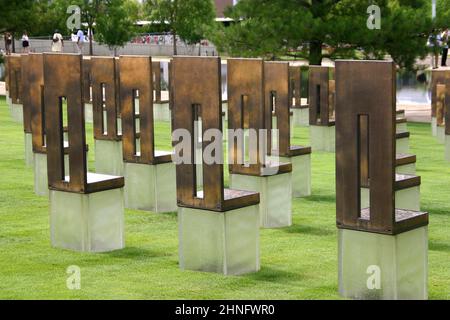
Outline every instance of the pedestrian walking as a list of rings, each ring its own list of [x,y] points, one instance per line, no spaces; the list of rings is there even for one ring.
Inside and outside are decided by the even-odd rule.
[[[22,52],[25,53],[29,53],[30,47],[30,43],[28,35],[26,31],[25,31],[22,36]]]
[[[63,50],[64,45],[63,36],[59,33],[58,29],[57,31],[56,29],[52,39],[52,52],[62,52]]]
[[[11,33],[7,32],[5,34],[5,47],[6,55],[10,55],[12,51],[12,43],[13,39]]]
[[[77,44],[78,54],[83,54],[83,49],[85,38],[84,32],[80,29],[77,33]]]
[[[439,65],[439,54],[441,46],[441,33],[437,30],[433,29],[431,34],[429,37],[427,45],[429,47],[432,54],[431,63],[433,69],[437,69]]]

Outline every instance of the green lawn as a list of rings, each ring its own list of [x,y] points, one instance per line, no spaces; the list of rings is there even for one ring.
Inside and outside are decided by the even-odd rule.
[[[294,227],[277,230],[261,230],[261,272],[239,277],[229,277],[213,274],[180,271],[178,264],[178,238],[176,213],[161,215],[146,212],[126,210],[126,250],[105,254],[83,254],[51,248],[49,238],[48,200],[33,195],[33,171],[24,166],[23,131],[21,126],[12,122],[4,98],[0,98],[0,299],[338,299],[337,288],[337,233],[335,223],[335,187],[334,154],[316,153],[312,156],[313,172],[313,197],[294,200]],[[422,177],[422,208],[430,212],[429,293],[431,299],[450,299],[450,165],[443,160],[444,148],[431,135],[430,126],[423,124],[410,124],[412,150],[418,157],[418,172]],[[68,290],[66,286],[66,268],[72,265],[81,267],[82,289],[77,291]],[[170,141],[167,124],[158,124],[156,137],[161,139],[161,146],[168,148]],[[87,126],[90,147],[90,165],[93,170],[93,153],[92,126]],[[307,142],[307,129],[297,129],[296,143]]]

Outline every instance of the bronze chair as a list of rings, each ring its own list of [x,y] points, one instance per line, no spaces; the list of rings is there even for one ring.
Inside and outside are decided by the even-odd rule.
[[[151,58],[143,56],[120,56],[120,94],[123,135],[122,133],[124,162],[144,164],[155,164],[170,163],[172,159],[170,152],[160,153],[155,153],[154,130],[153,97],[152,64]],[[139,99],[139,105],[135,104],[137,96]],[[136,125],[136,121],[139,121],[140,131]]]
[[[330,80],[334,68],[318,66],[310,66],[309,73],[309,96],[310,118],[310,125],[319,126],[334,126],[335,123],[334,118],[334,107],[333,103],[335,99],[334,96],[334,82]]]
[[[394,235],[428,224],[428,213],[405,210],[396,208],[394,195],[396,190],[420,183],[420,177],[399,175],[395,175],[396,155],[396,126],[395,67],[394,63],[388,62],[371,62],[337,61],[336,66],[337,101],[336,106],[336,164],[337,222],[338,228],[349,229]],[[361,197],[360,190],[364,185],[368,185],[370,189],[370,208],[361,208]]]
[[[172,63],[173,71],[175,75],[172,82],[173,90],[173,111],[174,116],[173,123],[173,130],[185,129],[193,138],[195,127],[194,122],[201,117],[202,123],[202,133],[212,129],[222,130],[222,106],[220,78],[220,58],[201,58],[175,57]],[[253,205],[259,204],[259,193],[224,189],[223,163],[206,164],[202,158],[203,172],[203,190],[199,196],[197,192],[197,184],[196,167],[194,159],[195,141],[191,139],[189,158],[189,163],[177,164],[177,188],[178,206],[183,207],[188,207],[222,212]],[[202,151],[204,151],[209,142],[203,140]],[[223,158],[223,149],[215,151],[221,153],[215,157]]]
[[[289,157],[308,154],[312,153],[310,147],[296,146],[291,146],[291,129],[290,120],[291,116],[290,109],[290,95],[292,82],[289,81],[290,71],[294,67],[289,67],[289,63],[266,62],[264,66],[265,100],[265,105],[276,119],[276,128],[279,132],[278,146],[279,156],[284,157]],[[273,123],[272,118],[268,118],[266,125],[270,132],[273,127]],[[268,150],[273,152],[273,146],[271,137],[269,133]]]
[[[11,55],[7,57],[7,61],[8,85],[9,95],[11,100],[13,104],[22,104],[22,83],[21,79],[22,75],[21,69],[22,65],[22,55]]]
[[[87,160],[86,156],[87,150],[86,143],[83,98],[83,84],[82,80],[83,62],[81,56],[66,54],[44,54],[44,89],[45,123],[48,176],[49,189],[54,190],[85,194],[124,187],[124,177],[114,177],[88,173]],[[69,174],[66,178],[65,171],[64,152],[63,103],[65,99],[67,103],[67,109],[69,161]]]
[[[263,60],[257,59],[230,59],[228,62],[228,89],[229,129],[235,131],[252,129],[258,133],[262,130],[267,130],[273,126],[268,127],[268,122],[272,121],[272,110],[265,108],[264,85],[264,64]],[[234,136],[230,143],[229,155],[230,161],[229,167],[232,174],[239,174],[257,176],[264,176],[267,169],[271,172],[276,171],[280,174],[285,173],[292,172],[292,164],[274,164],[269,162],[267,158],[268,150],[263,150],[264,144],[261,137],[257,134],[258,136],[249,147],[248,153],[249,163],[243,163],[246,157],[244,148],[240,148],[244,143],[245,137]]]
[[[118,141],[122,138],[118,131],[118,127],[117,120],[119,116],[118,111],[119,110],[117,96],[118,96],[117,91],[118,90],[116,80],[118,76],[116,64],[118,63],[117,59],[110,57],[92,57],[90,62],[92,93],[92,99],[94,118],[94,138],[97,140]]]

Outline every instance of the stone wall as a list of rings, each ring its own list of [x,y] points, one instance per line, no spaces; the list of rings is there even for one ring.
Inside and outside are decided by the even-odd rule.
[[[168,44],[159,45],[153,44],[133,44],[129,43],[123,48],[117,50],[117,55],[139,55],[162,56],[172,56],[173,52],[173,46]],[[30,42],[32,52],[47,52],[51,51],[51,47],[52,41],[50,40],[31,39]],[[183,45],[179,45],[177,49],[179,55],[192,55],[199,56],[199,45],[191,46]],[[112,55],[115,53],[106,46],[94,43],[94,55],[107,56]],[[217,49],[213,46],[201,46],[201,55],[206,56],[217,55]],[[76,53],[77,51],[76,44],[70,41],[65,41],[64,53]],[[16,52],[20,53],[22,50],[21,42],[16,40]],[[84,55],[89,53],[89,43],[85,43],[83,51]],[[5,47],[3,38],[0,41],[0,49],[4,50]]]

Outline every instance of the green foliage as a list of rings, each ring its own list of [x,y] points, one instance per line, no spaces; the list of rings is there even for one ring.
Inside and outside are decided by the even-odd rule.
[[[39,1],[27,0],[0,0],[0,33],[7,31],[14,33],[20,33],[26,30],[30,30],[36,25],[37,17],[34,11],[36,6]]]
[[[229,9],[225,14],[236,21],[231,27],[222,29],[215,35],[214,40],[220,51],[235,55],[272,57],[279,55],[290,55],[295,54],[308,55],[311,64],[320,64],[323,57],[357,57],[355,50],[362,49],[366,58],[380,58],[389,53],[400,66],[411,66],[417,56],[422,56],[427,53],[426,43],[431,24],[431,11],[426,0],[403,1],[399,0],[380,0],[376,1],[362,0],[311,0],[307,1],[297,0],[242,0],[234,7]],[[381,30],[370,30],[367,26],[368,15],[367,9],[372,3],[381,7]],[[323,46],[329,50],[325,54],[322,50]]]
[[[97,19],[96,29],[97,33],[97,40],[101,43],[108,45],[111,49],[115,49],[119,47],[123,47],[127,42],[129,42],[136,33],[136,28],[135,23],[138,18],[138,12],[139,8],[137,2],[133,0],[107,0],[102,14]]]
[[[435,23],[434,27],[439,29],[443,29],[449,27],[450,27],[450,8],[449,1],[447,0],[437,0],[436,20]],[[431,11],[431,6],[429,10]]]
[[[186,42],[190,44],[194,44],[200,42],[211,29],[214,24],[215,12],[212,0],[149,0],[146,5],[147,12],[151,21],[160,22],[167,25],[167,29],[174,35],[177,35]]]
[[[66,28],[66,23],[68,16],[66,12],[69,5],[70,5],[70,1],[66,0],[65,1],[57,0],[49,2],[44,0],[45,1],[39,1],[35,7],[35,12],[38,20],[36,24],[30,31],[30,36],[41,36],[45,35],[49,36],[53,35],[55,30],[59,30],[60,33],[64,35],[69,35],[71,31]]]

